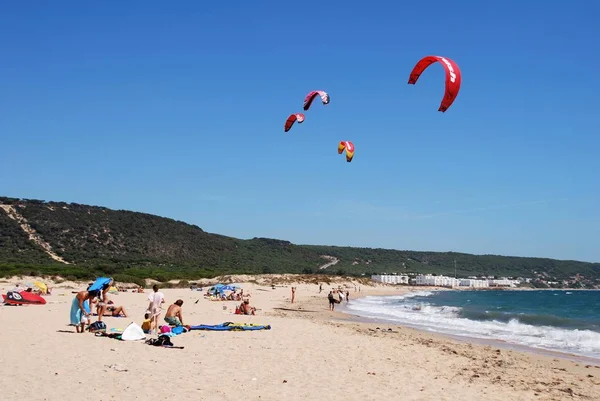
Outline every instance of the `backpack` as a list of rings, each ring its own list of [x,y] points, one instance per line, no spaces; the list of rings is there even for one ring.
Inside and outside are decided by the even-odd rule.
[[[106,324],[102,321],[97,321],[89,325],[89,331],[92,332],[105,332],[106,330]]]
[[[146,344],[156,346],[173,346],[173,344],[171,341],[169,336],[165,335],[160,335],[158,338],[154,339],[150,339],[145,342]]]

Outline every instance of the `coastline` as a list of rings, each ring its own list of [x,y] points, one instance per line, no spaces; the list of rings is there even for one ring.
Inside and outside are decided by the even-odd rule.
[[[381,326],[394,326],[408,328],[424,333],[441,336],[453,341],[470,344],[475,344],[500,348],[525,353],[555,358],[559,358],[575,362],[596,365],[600,365],[600,358],[595,358],[571,353],[532,347],[520,344],[512,343],[498,339],[473,337],[466,335],[459,335],[441,332],[430,331],[416,325],[403,324],[382,319],[372,318],[361,316],[345,310],[342,312],[349,315],[352,322]]]
[[[494,338],[485,338],[466,335],[460,335],[438,331],[428,330],[422,326],[396,322],[380,318],[372,318],[360,315],[348,309],[344,304],[339,310],[349,316],[358,323],[363,323],[383,325],[390,325],[409,328],[426,333],[442,336],[455,341],[499,347],[507,350],[511,350],[556,358],[560,358],[586,364],[600,365],[600,358],[572,353],[565,351],[553,350],[545,348],[537,348],[522,344],[510,342]],[[414,292],[425,291],[429,292],[440,291],[451,291],[454,289],[437,287],[421,286],[419,287],[407,286],[407,290],[393,295],[400,295]],[[379,293],[360,295],[353,299],[360,299],[372,295],[387,296]],[[581,291],[600,291],[596,290],[582,289]],[[489,291],[489,289],[476,289],[479,291]],[[564,289],[554,291],[572,291]],[[503,291],[509,291],[513,289],[503,289]],[[537,290],[535,289],[526,289],[529,290]]]
[[[325,283],[321,294],[316,284],[293,275],[264,277],[260,276],[227,276],[228,282],[235,282],[252,294],[251,303],[258,308],[257,316],[240,316],[232,313],[237,302],[208,301],[199,291],[187,289],[163,289],[168,304],[182,298],[185,324],[217,324],[228,321],[271,325],[271,330],[238,332],[194,331],[173,338],[173,344],[185,347],[179,350],[151,347],[140,342],[126,342],[75,333],[67,324],[72,292],[84,288],[86,283],[63,283],[57,286],[43,306],[0,307],[0,325],[10,328],[10,347],[5,347],[0,357],[0,399],[7,401],[86,398],[93,394],[102,399],[141,399],[176,396],[179,400],[236,400],[241,396],[254,400],[309,400],[322,398],[323,394],[340,394],[350,400],[386,398],[416,400],[560,400],[571,396],[583,399],[600,399],[600,366],[471,342],[460,341],[444,335],[392,324],[357,322],[355,317],[340,310],[328,312],[326,295],[330,287],[340,285],[350,290],[350,300],[369,295],[390,295],[407,293],[390,286],[360,284],[361,292],[354,292],[354,282],[342,279]],[[141,322],[149,293],[142,294],[129,292],[110,295],[111,299],[127,308],[130,318],[105,318],[107,326],[121,328],[132,322]],[[297,287],[296,303],[290,303],[291,286]],[[3,292],[14,284],[0,282]],[[48,398],[50,388],[54,393]]]

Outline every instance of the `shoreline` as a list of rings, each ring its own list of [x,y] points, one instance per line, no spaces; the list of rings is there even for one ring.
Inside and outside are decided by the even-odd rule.
[[[426,327],[397,322],[380,318],[373,318],[362,316],[351,311],[345,306],[341,306],[340,311],[358,323],[389,325],[408,328],[422,332],[446,337],[453,340],[465,343],[471,343],[484,345],[495,346],[509,350],[564,359],[577,362],[592,364],[600,366],[600,357],[595,357],[563,351],[532,347],[527,345],[510,342],[495,338],[484,338],[465,335],[461,335],[432,330],[428,330]],[[395,295],[400,295],[414,292],[437,291],[441,290],[432,289],[437,287],[431,287],[421,286],[426,289],[415,291],[406,291]],[[379,296],[392,296],[394,295],[373,294],[366,294],[354,298],[355,300],[374,295]],[[447,288],[440,291],[452,291],[452,289]],[[590,291],[584,289],[581,291]],[[562,290],[566,292],[571,290]]]
[[[349,320],[359,323],[383,325],[388,325],[407,328],[421,332],[445,337],[451,340],[469,344],[475,344],[487,346],[492,346],[509,350],[547,357],[559,358],[570,361],[597,365],[600,366],[600,358],[596,358],[588,356],[553,350],[532,347],[525,345],[513,343],[498,339],[473,337],[466,335],[459,335],[437,331],[427,330],[425,328],[415,325],[404,324],[383,319],[371,318],[344,311],[350,318]]]
[[[0,325],[10,328],[10,346],[3,349],[0,370],[0,399],[8,401],[27,399],[35,401],[47,398],[47,389],[52,388],[57,399],[89,398],[90,393],[100,392],[103,399],[145,399],[175,397],[182,401],[204,399],[236,400],[241,396],[254,400],[310,400],[322,398],[323,394],[341,394],[350,399],[378,399],[383,398],[417,400],[516,401],[579,399],[600,399],[600,365],[484,344],[395,324],[362,322],[339,308],[332,312],[328,310],[327,294],[330,288],[340,286],[350,292],[350,302],[368,295],[399,295],[436,288],[401,289],[393,286],[360,284],[360,292],[354,289],[355,281],[340,279],[322,283],[323,291],[319,293],[319,282],[304,281],[298,276],[230,276],[212,281],[235,282],[251,295],[251,304],[257,308],[257,315],[237,315],[233,313],[238,301],[213,301],[190,289],[161,289],[168,305],[179,299],[183,300],[183,322],[192,325],[213,325],[229,322],[269,325],[270,330],[248,331],[194,331],[171,338],[179,350],[148,346],[142,341],[119,341],[87,333],[77,334],[68,324],[73,291],[84,289],[88,282],[68,282],[55,285],[45,304],[19,307],[0,307]],[[148,304],[149,289],[142,294],[129,291],[109,295],[109,299],[127,309],[128,318],[105,317],[108,329],[122,329],[132,322],[141,323]],[[296,288],[296,302],[291,304],[291,286]],[[108,387],[97,383],[98,376],[112,384]],[[11,289],[13,283],[0,283],[1,290]]]

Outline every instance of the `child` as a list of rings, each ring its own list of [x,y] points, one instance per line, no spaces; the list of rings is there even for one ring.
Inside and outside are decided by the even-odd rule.
[[[150,333],[151,328],[151,324],[150,313],[146,312],[144,316],[144,320],[141,326],[142,330],[147,334]]]
[[[84,333],[86,325],[90,323],[90,317],[86,315],[79,310],[78,312],[80,317],[80,325],[76,327],[76,332],[79,333]],[[86,299],[83,304],[84,308],[84,310],[88,313],[90,313],[89,301]]]
[[[77,333],[84,333],[85,331],[85,327],[89,322],[90,320],[86,315],[82,314],[81,317],[80,322],[81,320],[80,326],[77,326],[76,329]]]

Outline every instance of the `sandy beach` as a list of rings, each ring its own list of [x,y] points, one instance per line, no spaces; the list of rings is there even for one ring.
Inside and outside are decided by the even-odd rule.
[[[141,341],[130,342],[95,336],[89,333],[76,334],[68,319],[73,292],[85,289],[87,283],[64,282],[54,286],[46,305],[0,306],[0,323],[4,336],[0,350],[0,401],[43,400],[141,400],[170,398],[180,400],[317,400],[328,398],[351,400],[397,399],[408,400],[556,400],[575,399],[600,400],[600,366],[544,355],[455,340],[447,337],[389,324],[359,322],[351,315],[328,311],[327,292],[333,286],[347,286],[351,299],[370,294],[398,294],[412,289],[381,285],[371,286],[360,284],[361,292],[355,291],[355,283],[336,279],[329,284],[323,283],[323,293],[315,283],[299,282],[296,276],[229,276],[223,280],[197,281],[202,285],[218,282],[234,282],[251,294],[251,302],[258,310],[256,316],[234,315],[235,301],[211,301],[203,297],[203,292],[181,289],[161,289],[167,299],[165,307],[182,298],[184,323],[192,325],[238,322],[272,325],[270,330],[233,332],[193,331],[171,338],[174,344],[185,349],[172,349],[150,346]],[[125,328],[131,321],[141,324],[151,290],[144,293],[123,292],[108,296],[115,304],[124,306],[129,318],[103,318],[109,328]],[[1,293],[5,293],[19,282],[34,281],[35,277],[0,280]],[[297,288],[295,304],[290,303],[292,285]]]

